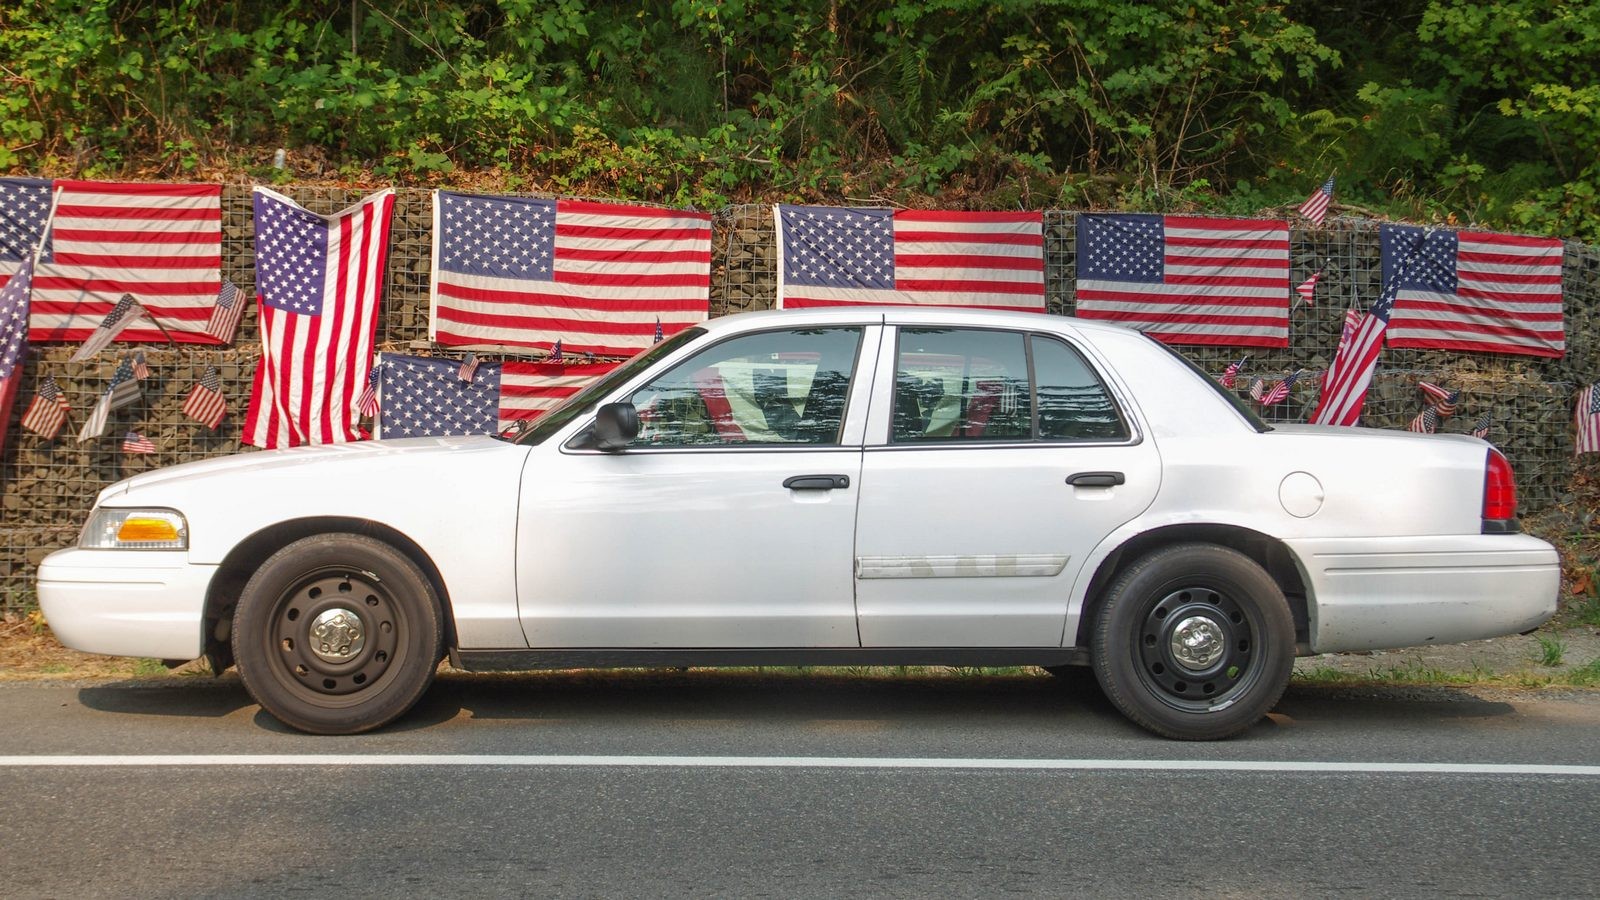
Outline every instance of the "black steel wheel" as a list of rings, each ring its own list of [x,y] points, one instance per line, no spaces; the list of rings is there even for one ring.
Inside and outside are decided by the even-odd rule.
[[[266,711],[293,728],[316,734],[353,734],[381,727],[408,711],[430,684],[439,658],[443,632],[440,602],[428,579],[408,557],[379,540],[355,534],[324,534],[304,538],[285,547],[268,559],[248,582],[235,611],[233,642],[237,665],[246,688]]]
[[[1158,734],[1176,739],[1207,740],[1230,737],[1247,729],[1271,709],[1287,686],[1294,658],[1293,618],[1280,588],[1258,564],[1237,551],[1216,545],[1192,543],[1164,547],[1137,560],[1112,583],[1095,624],[1091,648],[1095,674],[1108,698],[1131,720]]]

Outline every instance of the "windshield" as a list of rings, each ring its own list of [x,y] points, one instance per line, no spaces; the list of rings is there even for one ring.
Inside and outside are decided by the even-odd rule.
[[[695,327],[683,331],[639,353],[583,390],[573,395],[535,420],[529,428],[515,439],[516,444],[537,445],[572,420],[590,411],[601,398],[642,370],[686,343],[706,333],[703,328]]]
[[[1146,334],[1147,339],[1181,361],[1187,367],[1200,377],[1206,384],[1219,394],[1258,432],[1267,432],[1272,430],[1271,426],[1263,420],[1235,393],[1221,386],[1221,384],[1190,359],[1167,344],[1150,338]]]

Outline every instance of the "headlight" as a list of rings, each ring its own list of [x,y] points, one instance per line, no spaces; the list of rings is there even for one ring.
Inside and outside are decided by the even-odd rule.
[[[179,512],[165,509],[132,509],[98,508],[93,511],[80,536],[80,547],[86,549],[187,549],[188,537],[186,521]]]

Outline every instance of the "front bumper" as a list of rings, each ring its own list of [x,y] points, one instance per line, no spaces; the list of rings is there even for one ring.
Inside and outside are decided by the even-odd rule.
[[[1552,545],[1529,535],[1452,535],[1397,538],[1288,540],[1301,565],[1310,596],[1308,607],[1311,649],[1316,652],[1380,649],[1468,641],[1523,632],[1539,626],[1555,613],[1560,585],[1560,561]]]
[[[53,553],[40,563],[37,586],[40,606],[52,631],[69,648],[97,654],[171,659],[195,659],[204,653],[203,616],[207,588],[218,566],[190,564],[185,551],[92,550],[68,549]]]

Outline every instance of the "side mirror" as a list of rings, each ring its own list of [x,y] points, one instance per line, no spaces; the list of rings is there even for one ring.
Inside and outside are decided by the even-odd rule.
[[[616,452],[625,449],[632,440],[637,437],[639,430],[639,420],[637,410],[630,402],[604,404],[598,409],[593,430],[596,448],[604,452]]]

